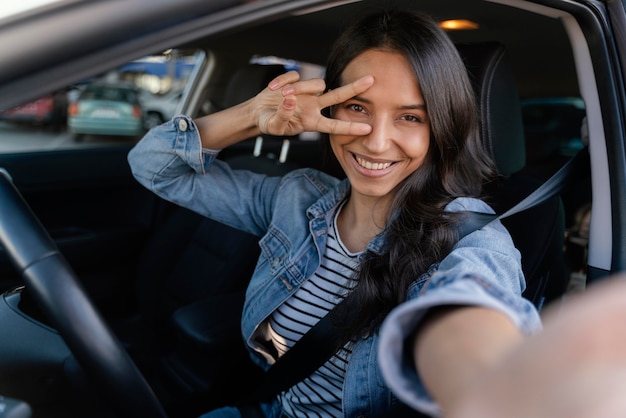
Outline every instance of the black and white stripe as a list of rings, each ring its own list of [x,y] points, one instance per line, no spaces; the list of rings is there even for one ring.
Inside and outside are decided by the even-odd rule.
[[[356,284],[354,277],[358,254],[349,253],[336,237],[336,226],[334,224],[330,230],[324,255],[320,266],[313,276],[288,300],[270,316],[270,336],[280,356],[290,348],[313,326],[350,292]],[[280,396],[284,414],[290,417],[342,417],[342,390],[344,378],[351,353],[351,343],[348,343],[308,378],[299,383]]]

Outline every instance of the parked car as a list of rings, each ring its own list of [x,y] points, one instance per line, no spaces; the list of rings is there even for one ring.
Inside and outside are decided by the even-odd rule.
[[[171,205],[136,184],[126,160],[133,141],[114,145],[80,144],[68,149],[1,153],[0,196],[0,286],[0,411],[37,417],[192,416],[240,398],[254,376],[235,334],[232,349],[216,351],[203,319],[218,317],[226,325],[236,321],[236,315],[225,314],[227,306],[240,306],[224,296],[230,278],[251,273],[259,248],[255,237],[242,238],[226,226],[212,224],[190,212]],[[184,0],[165,2],[138,0],[88,2],[60,0],[12,15],[0,15],[0,109],[8,109],[170,47],[206,52],[190,80],[180,111],[194,117],[235,104],[265,86],[267,77],[249,77],[250,63],[266,56],[324,66],[330,43],[343,26],[357,16],[386,6],[424,11],[441,21],[461,17],[475,22],[474,28],[448,32],[460,51],[466,45],[502,45],[511,61],[509,101],[576,97],[584,102],[584,112],[567,121],[567,132],[581,132],[580,145],[588,147],[590,168],[583,169],[577,187],[557,196],[550,229],[558,235],[582,205],[592,202],[585,273],[588,287],[626,269],[626,51],[624,1],[588,0],[361,0],[347,1],[321,0]],[[131,90],[96,86],[69,109],[69,131],[76,134],[138,135],[144,130],[142,111]],[[219,157],[239,167],[260,170],[309,166],[337,174],[326,159],[320,139],[253,138],[222,151]],[[522,158],[550,144],[529,139],[535,126],[507,107],[483,107],[482,116],[492,122],[482,129],[485,140],[492,138],[491,127],[524,141],[519,148],[494,147],[503,179],[532,179],[539,169]],[[539,207],[517,228],[522,234],[553,213]],[[547,299],[541,294],[536,305],[560,303],[565,285],[562,278],[547,278],[559,291]],[[542,237],[529,235],[515,243],[535,251],[547,243]],[[540,162],[560,167],[571,155]],[[562,254],[553,254],[550,261],[561,263]],[[523,252],[524,263],[535,253]],[[519,194],[513,181],[508,191]],[[491,85],[495,95],[505,91]],[[0,131],[0,145],[7,134]]]
[[[144,126],[146,130],[152,128],[161,124],[175,116],[181,101],[183,92],[180,90],[172,90],[167,93],[160,95],[147,92],[142,92],[141,101],[145,115],[144,120]]]
[[[58,129],[65,125],[67,120],[67,108],[68,100],[65,91],[59,91],[50,93],[29,102],[9,108],[0,112],[0,120],[15,123],[39,126],[49,126]]]
[[[87,134],[96,135],[138,136],[144,132],[143,127],[144,116],[141,104],[139,100],[139,90],[132,85],[107,83],[94,83],[86,86],[75,101],[69,105],[68,114],[68,130],[78,139]]]

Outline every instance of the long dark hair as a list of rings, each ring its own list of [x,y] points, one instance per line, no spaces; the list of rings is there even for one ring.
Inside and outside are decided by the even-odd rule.
[[[397,187],[391,206],[389,220],[383,231],[386,244],[381,254],[365,253],[357,274],[358,285],[348,297],[348,307],[357,311],[355,320],[347,325],[349,337],[355,337],[375,331],[390,310],[405,300],[409,285],[431,266],[447,255],[458,240],[455,226],[459,217],[444,211],[445,206],[457,197],[479,197],[484,183],[495,179],[495,167],[479,136],[479,118],[475,97],[464,64],[452,42],[430,17],[414,12],[386,11],[362,18],[345,30],[335,43],[330,54],[326,72],[326,89],[332,89],[342,85],[342,72],[351,61],[366,50],[375,49],[401,53],[412,67],[424,99],[430,124],[430,146],[423,164]]]

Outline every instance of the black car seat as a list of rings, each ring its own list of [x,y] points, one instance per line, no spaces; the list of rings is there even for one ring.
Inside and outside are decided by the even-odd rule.
[[[525,174],[525,140],[521,108],[513,73],[506,48],[497,41],[473,44],[461,44],[456,46],[464,60],[477,95],[481,118],[481,135],[491,152],[503,181],[490,190],[489,202],[498,213],[502,213],[536,189],[542,183],[538,179]],[[560,197],[555,197],[537,206],[503,220],[522,256],[522,266],[528,285],[523,295],[541,309],[545,304],[559,299],[568,287],[563,252],[565,216]]]

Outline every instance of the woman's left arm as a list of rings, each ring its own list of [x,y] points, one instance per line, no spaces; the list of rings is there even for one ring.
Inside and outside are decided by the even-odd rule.
[[[424,413],[435,416],[452,407],[462,392],[485,372],[495,365],[526,336],[534,334],[541,329],[541,322],[536,308],[520,295],[525,286],[520,257],[507,230],[499,222],[494,222],[462,238],[450,254],[441,261],[435,271],[416,281],[415,286],[409,290],[409,300],[395,308],[388,316],[381,329],[378,352],[380,368],[388,385],[403,402]],[[488,206],[474,199],[457,199],[452,210],[489,211]]]
[[[473,306],[443,306],[430,310],[415,333],[411,346],[414,362],[426,388],[432,397],[439,405],[445,417],[447,412],[455,410],[465,391],[473,385],[492,368],[497,367],[502,358],[522,341],[523,335],[509,318],[496,310]]]
[[[596,283],[585,291],[571,296],[559,304],[547,308],[543,315],[545,322],[544,330],[513,345],[510,351],[504,347],[501,355],[495,354],[500,360],[474,371],[481,374],[466,382],[465,388],[459,388],[457,400],[445,406],[447,418],[506,418],[549,417],[611,418],[626,416],[626,328],[623,324],[626,317],[626,278],[623,274]],[[421,350],[436,340],[426,341],[427,334],[420,333],[413,348]],[[434,318],[432,326],[437,328],[446,324]],[[442,376],[449,372],[454,377],[458,372],[444,369]],[[463,327],[472,327],[471,323],[463,323]],[[431,326],[425,324],[424,331]],[[478,319],[477,324],[486,322]]]

